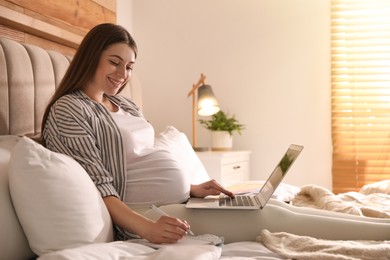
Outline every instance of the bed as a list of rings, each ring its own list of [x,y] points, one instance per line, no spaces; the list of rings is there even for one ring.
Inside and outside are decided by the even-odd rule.
[[[64,74],[71,58],[54,51],[48,51],[32,45],[25,45],[0,37],[0,218],[0,259],[183,259],[285,259],[289,258],[324,259],[359,259],[363,254],[369,259],[390,259],[390,220],[389,215],[390,185],[387,181],[364,187],[361,193],[365,195],[381,193],[380,198],[375,198],[369,201],[371,207],[358,204],[364,200],[361,195],[353,193],[337,196],[320,187],[311,186],[298,188],[283,185],[278,189],[276,198],[270,201],[270,207],[279,208],[290,215],[303,214],[325,217],[335,222],[345,218],[358,223],[371,222],[376,241],[367,236],[370,241],[349,241],[347,234],[344,241],[319,239],[295,231],[306,227],[295,227],[287,232],[263,229],[253,241],[243,241],[225,244],[221,246],[180,243],[156,249],[131,241],[113,241],[112,223],[102,200],[86,174],[78,174],[83,171],[80,166],[63,156],[52,153],[25,136],[39,133],[42,114],[48,100]],[[134,100],[137,104],[142,104],[141,88],[138,80],[134,77],[123,93]],[[352,199],[355,203],[352,212],[343,212],[342,207],[329,208],[329,204],[346,205],[349,211]],[[283,202],[291,199],[297,206]],[[83,192],[86,196],[74,196]]]

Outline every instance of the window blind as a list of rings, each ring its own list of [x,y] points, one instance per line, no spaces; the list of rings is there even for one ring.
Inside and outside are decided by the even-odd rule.
[[[333,192],[337,193],[358,190],[366,184],[390,178],[390,0],[331,0],[331,58],[332,124],[333,159],[332,173],[333,181]]]

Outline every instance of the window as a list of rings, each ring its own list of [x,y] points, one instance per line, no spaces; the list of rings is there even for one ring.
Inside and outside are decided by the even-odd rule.
[[[333,170],[333,191],[337,193],[358,190],[365,184],[390,178],[390,0],[331,0],[331,35],[332,111]]]

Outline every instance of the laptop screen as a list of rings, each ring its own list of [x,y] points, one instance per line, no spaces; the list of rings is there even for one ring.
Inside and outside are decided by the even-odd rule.
[[[303,146],[292,144],[288,149],[265,183],[257,196],[260,201],[261,206],[264,207],[267,202],[275,191],[294,162],[299,155],[303,148]]]

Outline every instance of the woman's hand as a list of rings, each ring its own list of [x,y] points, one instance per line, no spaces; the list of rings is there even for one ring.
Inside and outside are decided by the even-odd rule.
[[[141,237],[144,238],[153,243],[174,243],[183,237],[190,228],[189,224],[185,221],[173,217],[163,216],[156,222],[149,219],[135,212],[119,199],[114,196],[108,196],[103,198],[103,199],[112,219],[115,224],[133,233],[137,234]]]
[[[185,236],[190,229],[189,224],[185,221],[180,220],[176,218],[167,216],[162,216],[157,222],[153,222],[147,227],[143,237],[144,238],[153,243],[159,244],[166,243],[166,244],[175,243],[184,236]]]
[[[210,195],[219,195],[223,193],[230,197],[234,197],[233,193],[225,189],[218,183],[214,180],[211,180],[204,183],[197,185],[191,185],[190,195],[194,197],[198,197],[202,198],[207,196]]]

